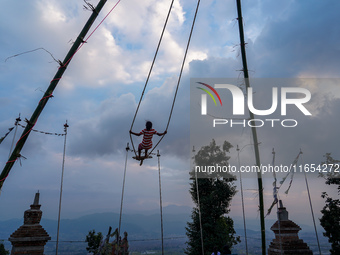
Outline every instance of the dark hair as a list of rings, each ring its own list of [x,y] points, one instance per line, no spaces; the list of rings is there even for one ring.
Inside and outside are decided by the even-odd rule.
[[[151,121],[147,121],[146,124],[146,128],[147,130],[151,130],[152,128],[152,122]]]

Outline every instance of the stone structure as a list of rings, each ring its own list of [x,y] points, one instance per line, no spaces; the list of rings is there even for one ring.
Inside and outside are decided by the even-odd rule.
[[[294,255],[311,255],[313,254],[306,243],[298,237],[298,233],[301,229],[297,224],[292,221],[288,219],[288,212],[285,207],[284,208],[281,199],[279,202],[279,206],[277,214],[279,219],[272,225],[271,229],[275,234],[275,239],[270,243],[268,251],[268,255],[287,255],[285,254]]]
[[[40,221],[42,216],[42,212],[40,209],[41,205],[39,205],[39,192],[35,194],[34,201],[29,210],[26,210],[24,214],[24,224],[20,227],[10,236],[9,240],[12,244],[12,248],[11,255],[44,255],[44,247],[48,240],[51,240],[51,238],[45,230],[40,224]]]

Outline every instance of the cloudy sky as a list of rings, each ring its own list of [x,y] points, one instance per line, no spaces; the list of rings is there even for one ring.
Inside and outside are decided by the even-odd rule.
[[[129,141],[129,131],[171,1],[157,0],[122,0],[73,59],[36,124],[35,129],[48,132],[62,133],[66,119],[70,125],[67,138],[62,218],[71,218],[95,212],[119,211],[125,159],[125,147]],[[2,1],[0,29],[0,108],[0,138],[6,133],[20,113],[23,120],[30,117],[59,66],[46,50],[57,59],[63,59],[91,13],[83,8],[83,1],[32,0],[28,1]],[[242,0],[248,62],[251,78],[339,78],[340,62],[338,58],[340,34],[338,30],[340,2],[336,0],[302,0],[296,1]],[[158,147],[161,153],[163,200],[164,205],[192,206],[189,190],[190,147],[189,140],[190,78],[228,77],[237,79],[242,85],[242,79],[236,7],[235,0],[201,2],[173,114],[167,134]],[[0,199],[2,219],[20,218],[33,200],[34,192],[40,190],[45,218],[57,219],[64,137],[31,133],[21,153],[27,159],[16,163],[4,184]],[[338,141],[338,120],[336,112],[340,110],[340,92],[336,80],[324,87],[312,82],[307,85],[313,96],[309,107],[314,115],[310,118],[303,118],[301,124],[293,130],[273,129],[258,130],[262,162],[270,164],[272,147],[277,151],[277,163],[287,164],[292,162],[301,148],[304,152],[303,163],[320,163],[327,151],[339,160]],[[154,69],[133,128],[136,133],[144,128],[145,120],[152,120],[156,130],[162,133],[165,129],[197,1],[175,1]],[[129,152],[125,191],[124,212],[145,211],[158,208],[158,169],[156,157],[146,161],[142,167],[131,158],[133,154]],[[303,177],[297,175],[288,196],[280,194],[293,218],[311,226],[311,218],[304,216],[308,202]],[[225,136],[216,140],[219,145],[225,139],[242,148],[241,157],[248,164],[254,164],[249,128],[241,129],[231,131],[226,129]],[[257,218],[256,178],[246,178],[246,210],[249,218]],[[313,201],[317,217],[322,207],[321,191],[326,191],[335,194],[320,178],[309,176]],[[13,137],[14,130],[0,146],[0,161],[2,169],[7,160]],[[265,208],[270,206],[272,199],[272,178],[264,178]],[[241,209],[239,192],[232,203],[231,215],[239,215]],[[108,1],[95,23],[93,29],[117,2]],[[254,86],[255,94],[266,93],[267,86]],[[237,154],[234,148],[230,155],[232,164],[237,164]],[[14,57],[10,56],[38,48],[44,49]],[[139,138],[134,136],[134,144],[139,144]],[[23,132],[20,126],[16,139]]]

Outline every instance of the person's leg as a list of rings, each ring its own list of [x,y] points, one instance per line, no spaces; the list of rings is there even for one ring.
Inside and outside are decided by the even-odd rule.
[[[138,157],[141,158],[141,154],[142,146],[143,145],[139,144],[138,149]]]

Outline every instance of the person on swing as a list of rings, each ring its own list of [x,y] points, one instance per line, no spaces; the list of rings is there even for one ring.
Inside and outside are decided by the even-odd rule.
[[[151,121],[147,121],[146,124],[146,128],[144,129],[139,133],[135,133],[130,130],[130,134],[132,134],[138,136],[142,135],[143,133],[143,138],[142,143],[139,144],[138,149],[138,158],[136,158],[141,160],[140,165],[142,165],[144,159],[148,157],[147,153],[150,148],[151,150],[152,146],[152,138],[154,134],[158,134],[156,135],[160,136],[164,135],[168,132],[166,131],[162,132],[164,133],[158,133],[156,130],[152,129],[152,123]],[[141,157],[141,152],[144,148],[145,152],[145,156],[143,157]]]

